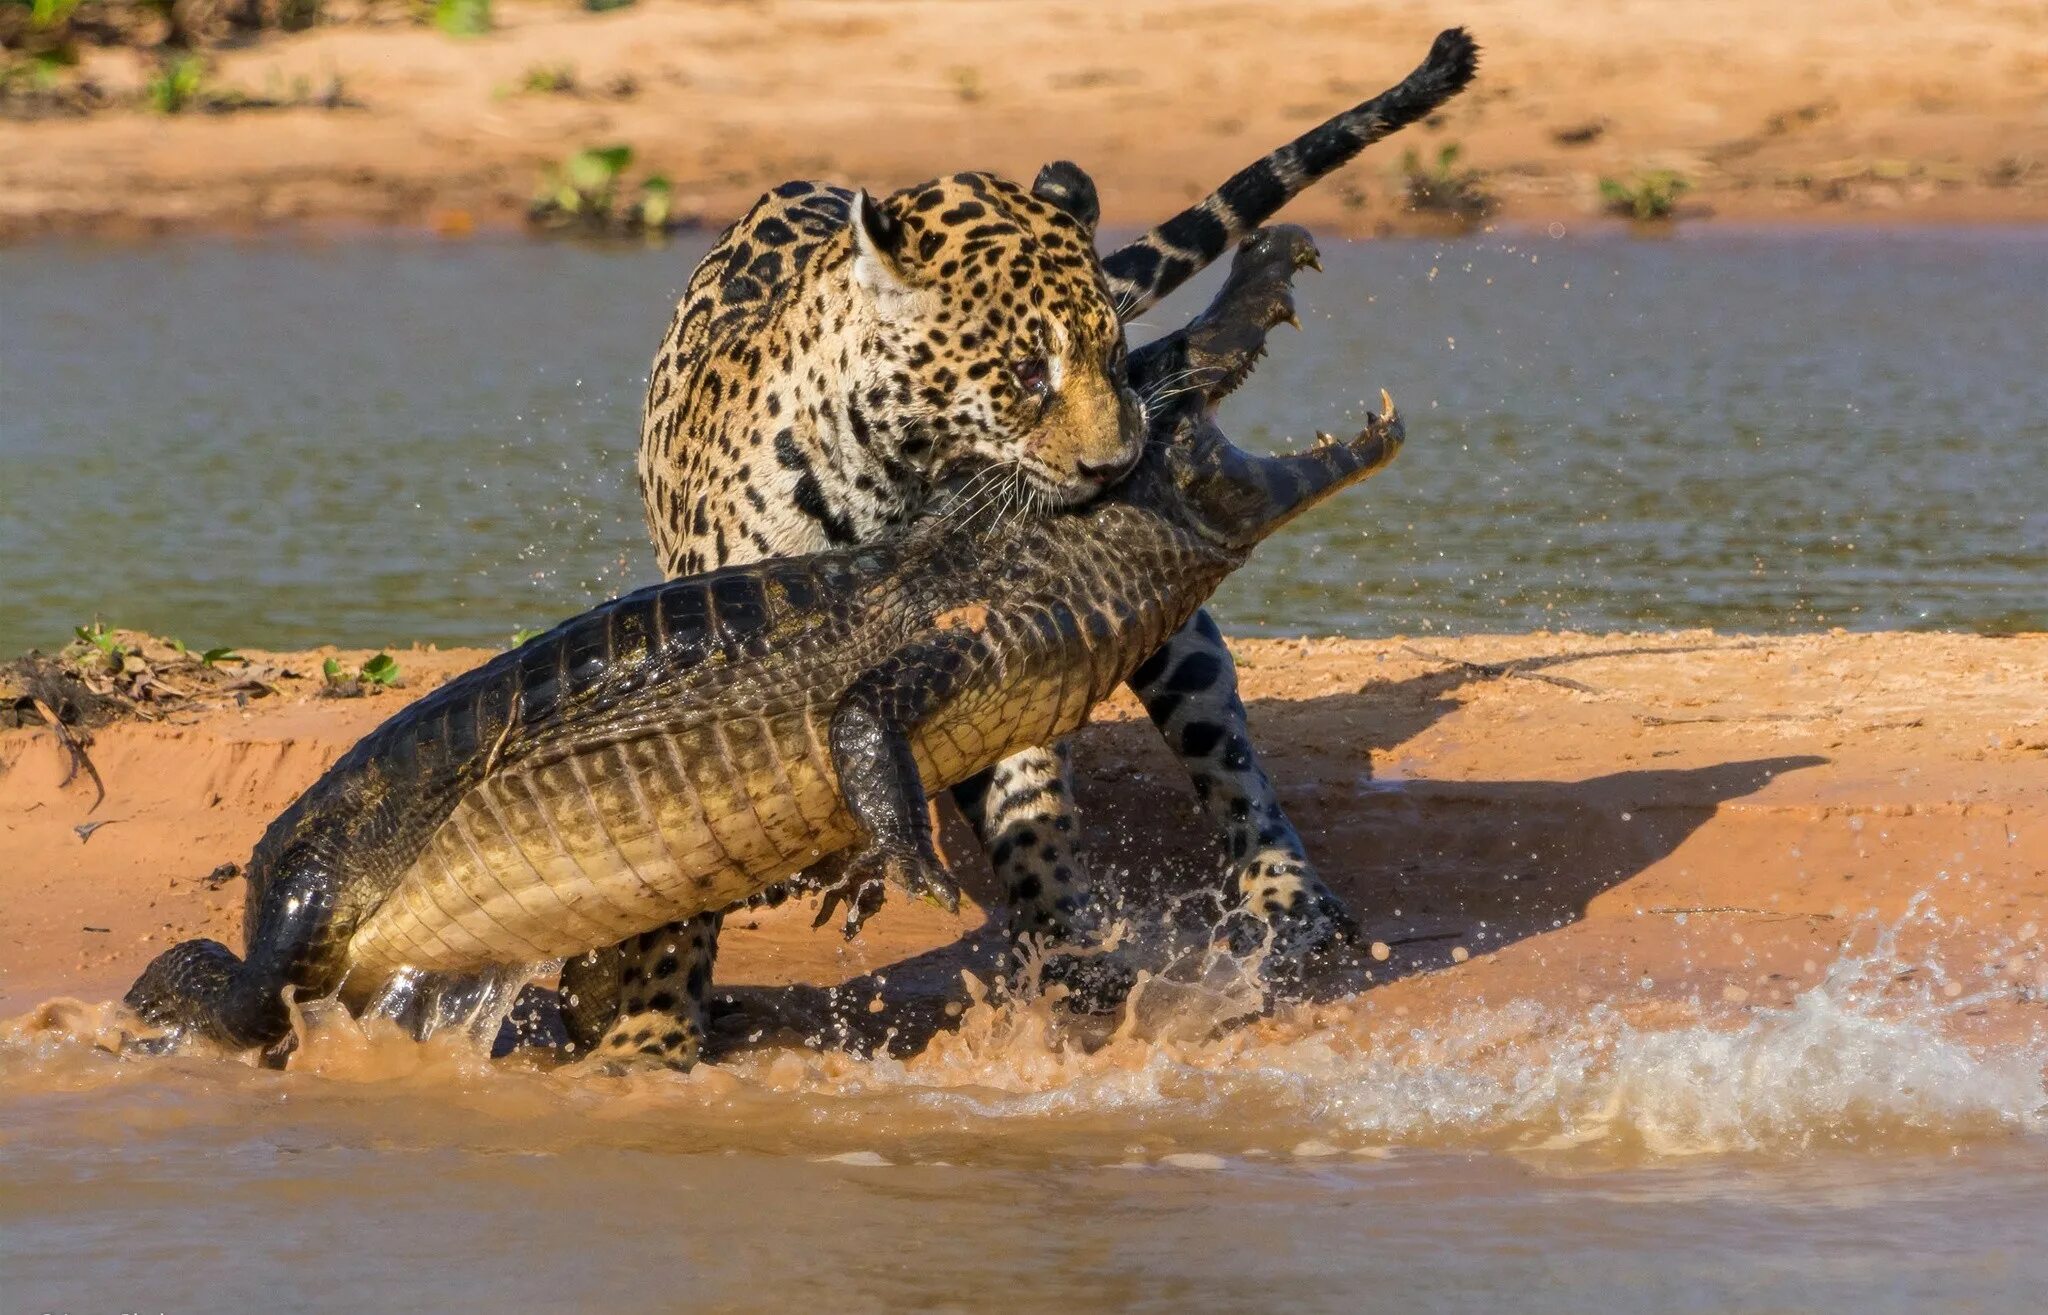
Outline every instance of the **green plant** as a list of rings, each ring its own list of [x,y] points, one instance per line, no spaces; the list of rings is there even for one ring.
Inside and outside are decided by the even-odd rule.
[[[514,631],[511,638],[511,646],[515,648],[523,645],[533,638],[547,632],[545,627],[522,627]]]
[[[519,88],[523,92],[537,94],[561,94],[574,92],[577,86],[573,66],[566,64],[552,65],[532,65],[520,77]]]
[[[604,220],[613,213],[620,176],[633,159],[632,149],[624,144],[581,150],[570,156],[562,165],[550,168],[544,178],[541,200],[561,212],[571,216]]]
[[[582,0],[582,7],[588,12],[598,13],[607,12],[630,6],[636,0]]]
[[[31,28],[41,31],[49,31],[67,23],[83,0],[16,0],[17,4],[30,9],[29,24]]]
[[[1457,164],[1462,154],[1462,144],[1451,142],[1440,147],[1433,162],[1426,163],[1419,152],[1411,147],[1400,157],[1399,170],[1409,206],[1414,211],[1447,216],[1468,224],[1483,219],[1496,209],[1497,201],[1483,186],[1484,172],[1474,169],[1460,169]]]
[[[528,216],[530,222],[543,227],[594,233],[665,233],[675,226],[675,187],[665,175],[650,175],[640,182],[630,200],[622,198],[624,175],[635,157],[631,147],[621,144],[581,150],[544,172]]]
[[[1599,179],[1599,192],[1607,212],[1624,216],[1638,222],[1663,222],[1673,218],[1678,197],[1690,188],[1690,182],[1674,170],[1655,170],[1637,174],[1627,182],[1607,177]]]
[[[201,99],[205,89],[206,63],[203,57],[195,54],[182,54],[169,57],[160,64],[157,72],[146,85],[146,97],[153,108],[164,114],[181,113]]]
[[[0,31],[6,32],[6,45],[31,54],[63,51],[65,63],[76,62],[75,34],[70,21],[83,0],[0,0],[0,9],[13,11],[16,21],[0,25]]]
[[[640,228],[655,232],[666,231],[673,217],[673,186],[664,175],[651,175],[641,183],[641,194],[635,209],[634,218]]]
[[[388,653],[378,653],[363,663],[357,671],[351,674],[337,658],[326,658],[322,666],[323,675],[330,688],[357,689],[372,687],[393,688],[398,682],[400,671],[398,664]]]
[[[444,33],[455,36],[474,36],[488,33],[493,27],[491,0],[435,0],[432,15],[433,24]]]
[[[95,651],[108,670],[117,673],[123,671],[127,658],[137,655],[135,651],[117,640],[112,631],[101,622],[96,619],[91,625],[74,627],[74,633],[81,642],[89,647],[86,651]]]
[[[215,667],[224,662],[247,662],[246,658],[228,646],[222,646],[209,649],[198,655],[196,660],[206,667]],[[179,638],[172,636],[164,636],[161,641],[182,658],[192,659],[194,656],[188,646]]]

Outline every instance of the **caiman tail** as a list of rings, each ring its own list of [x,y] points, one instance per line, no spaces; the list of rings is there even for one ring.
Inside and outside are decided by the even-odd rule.
[[[308,952],[333,914],[333,882],[324,880],[324,865],[301,863],[295,874],[306,878],[290,885],[274,882],[263,891],[261,921],[271,934],[252,940],[247,963],[219,941],[200,939],[179,943],[152,962],[123,999],[141,1017],[177,1032],[189,1030],[234,1049],[269,1047],[290,1033],[290,1015],[280,985],[308,986]]]

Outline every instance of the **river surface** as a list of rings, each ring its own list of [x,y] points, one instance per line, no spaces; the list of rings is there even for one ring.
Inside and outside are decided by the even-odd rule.
[[[1719,232],[1664,241],[1535,236],[1326,245],[1326,272],[1302,277],[1303,335],[1282,331],[1258,376],[1225,410],[1225,427],[1248,445],[1275,448],[1356,423],[1384,385],[1410,416],[1410,446],[1387,475],[1268,544],[1219,596],[1220,614],[1238,632],[1374,634],[1713,625],[1748,630],[1929,627],[1985,630],[2048,627],[2048,370],[2048,235],[2004,231],[1754,234]],[[652,577],[630,471],[647,361],[704,238],[657,249],[594,250],[513,242],[180,242],[133,249],[36,245],[0,253],[0,653],[56,643],[92,616],[205,645],[501,643],[517,628],[547,623]],[[1207,293],[1197,287],[1150,313],[1140,335],[1184,320]]]
[[[208,1057],[118,1058],[106,1009],[57,1003],[0,1024],[0,1310],[1182,1310],[1906,1313],[2039,1310],[2048,1282],[2048,1044],[2038,1035],[1965,1042],[1974,998],[1898,992],[1915,968],[1877,953],[1835,964],[1784,1008],[1726,1009],[1670,986],[1657,1012],[1598,997],[1411,1024],[1365,996],[1215,1032],[1195,1002],[1085,1047],[1056,1031],[1043,1004],[975,1005],[920,1053],[892,1059],[770,1043],[690,1074],[607,1079],[326,1022],[283,1074]],[[1700,625],[1753,629],[2047,626],[2048,237],[2002,233],[1712,235],[1658,242],[1537,237],[1334,246],[1303,288],[1305,334],[1287,334],[1224,420],[1248,445],[1274,447],[1353,422],[1384,384],[1410,415],[1411,444],[1387,475],[1266,546],[1219,604],[1237,631],[1372,633]],[[629,474],[644,363],[699,245],[656,251],[389,241],[303,245],[184,241],[137,250],[44,246],[0,250],[0,653],[59,641],[92,615],[206,644],[498,642],[650,576]],[[1168,328],[1200,293],[1148,317]]]
[[[375,1309],[1138,1310],[1729,1312],[2038,1311],[2048,1266],[2038,1235],[2048,1198],[2042,1039],[1972,1047],[1948,1027],[1983,1001],[1891,989],[1910,967],[1878,954],[1840,962],[1786,1006],[1631,1024],[1623,1001],[1556,1010],[1517,1002],[1415,1028],[1362,997],[1213,1034],[1199,1006],[1175,1005],[1090,1049],[1053,1033],[1045,1004],[975,1005],[917,1054],[897,1059],[764,1045],[683,1076],[592,1077],[317,1020],[288,1074],[205,1057],[115,1058],[106,1010],[60,1003],[0,1026],[0,1272],[7,1310]]]

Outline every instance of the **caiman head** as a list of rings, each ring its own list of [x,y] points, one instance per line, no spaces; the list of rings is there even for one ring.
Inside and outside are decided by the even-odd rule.
[[[1299,268],[1319,267],[1318,252],[1306,231],[1289,225],[1255,231],[1240,244],[1227,280],[1210,305],[1190,326],[1131,354],[1132,384],[1147,398],[1150,423],[1146,455],[1118,495],[1124,500],[1171,512],[1226,552],[1239,555],[1317,502],[1383,468],[1399,450],[1406,433],[1390,397],[1382,390],[1382,411],[1348,442],[1321,433],[1309,451],[1273,457],[1251,455],[1231,443],[1214,421],[1218,405],[1245,380],[1264,353],[1267,333],[1279,323],[1296,323],[1290,283]]]

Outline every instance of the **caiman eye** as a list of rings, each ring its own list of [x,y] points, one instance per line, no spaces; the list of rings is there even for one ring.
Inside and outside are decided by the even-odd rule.
[[[1025,393],[1043,397],[1050,389],[1049,363],[1042,357],[1026,357],[1013,362],[1010,368],[1019,386]]]

